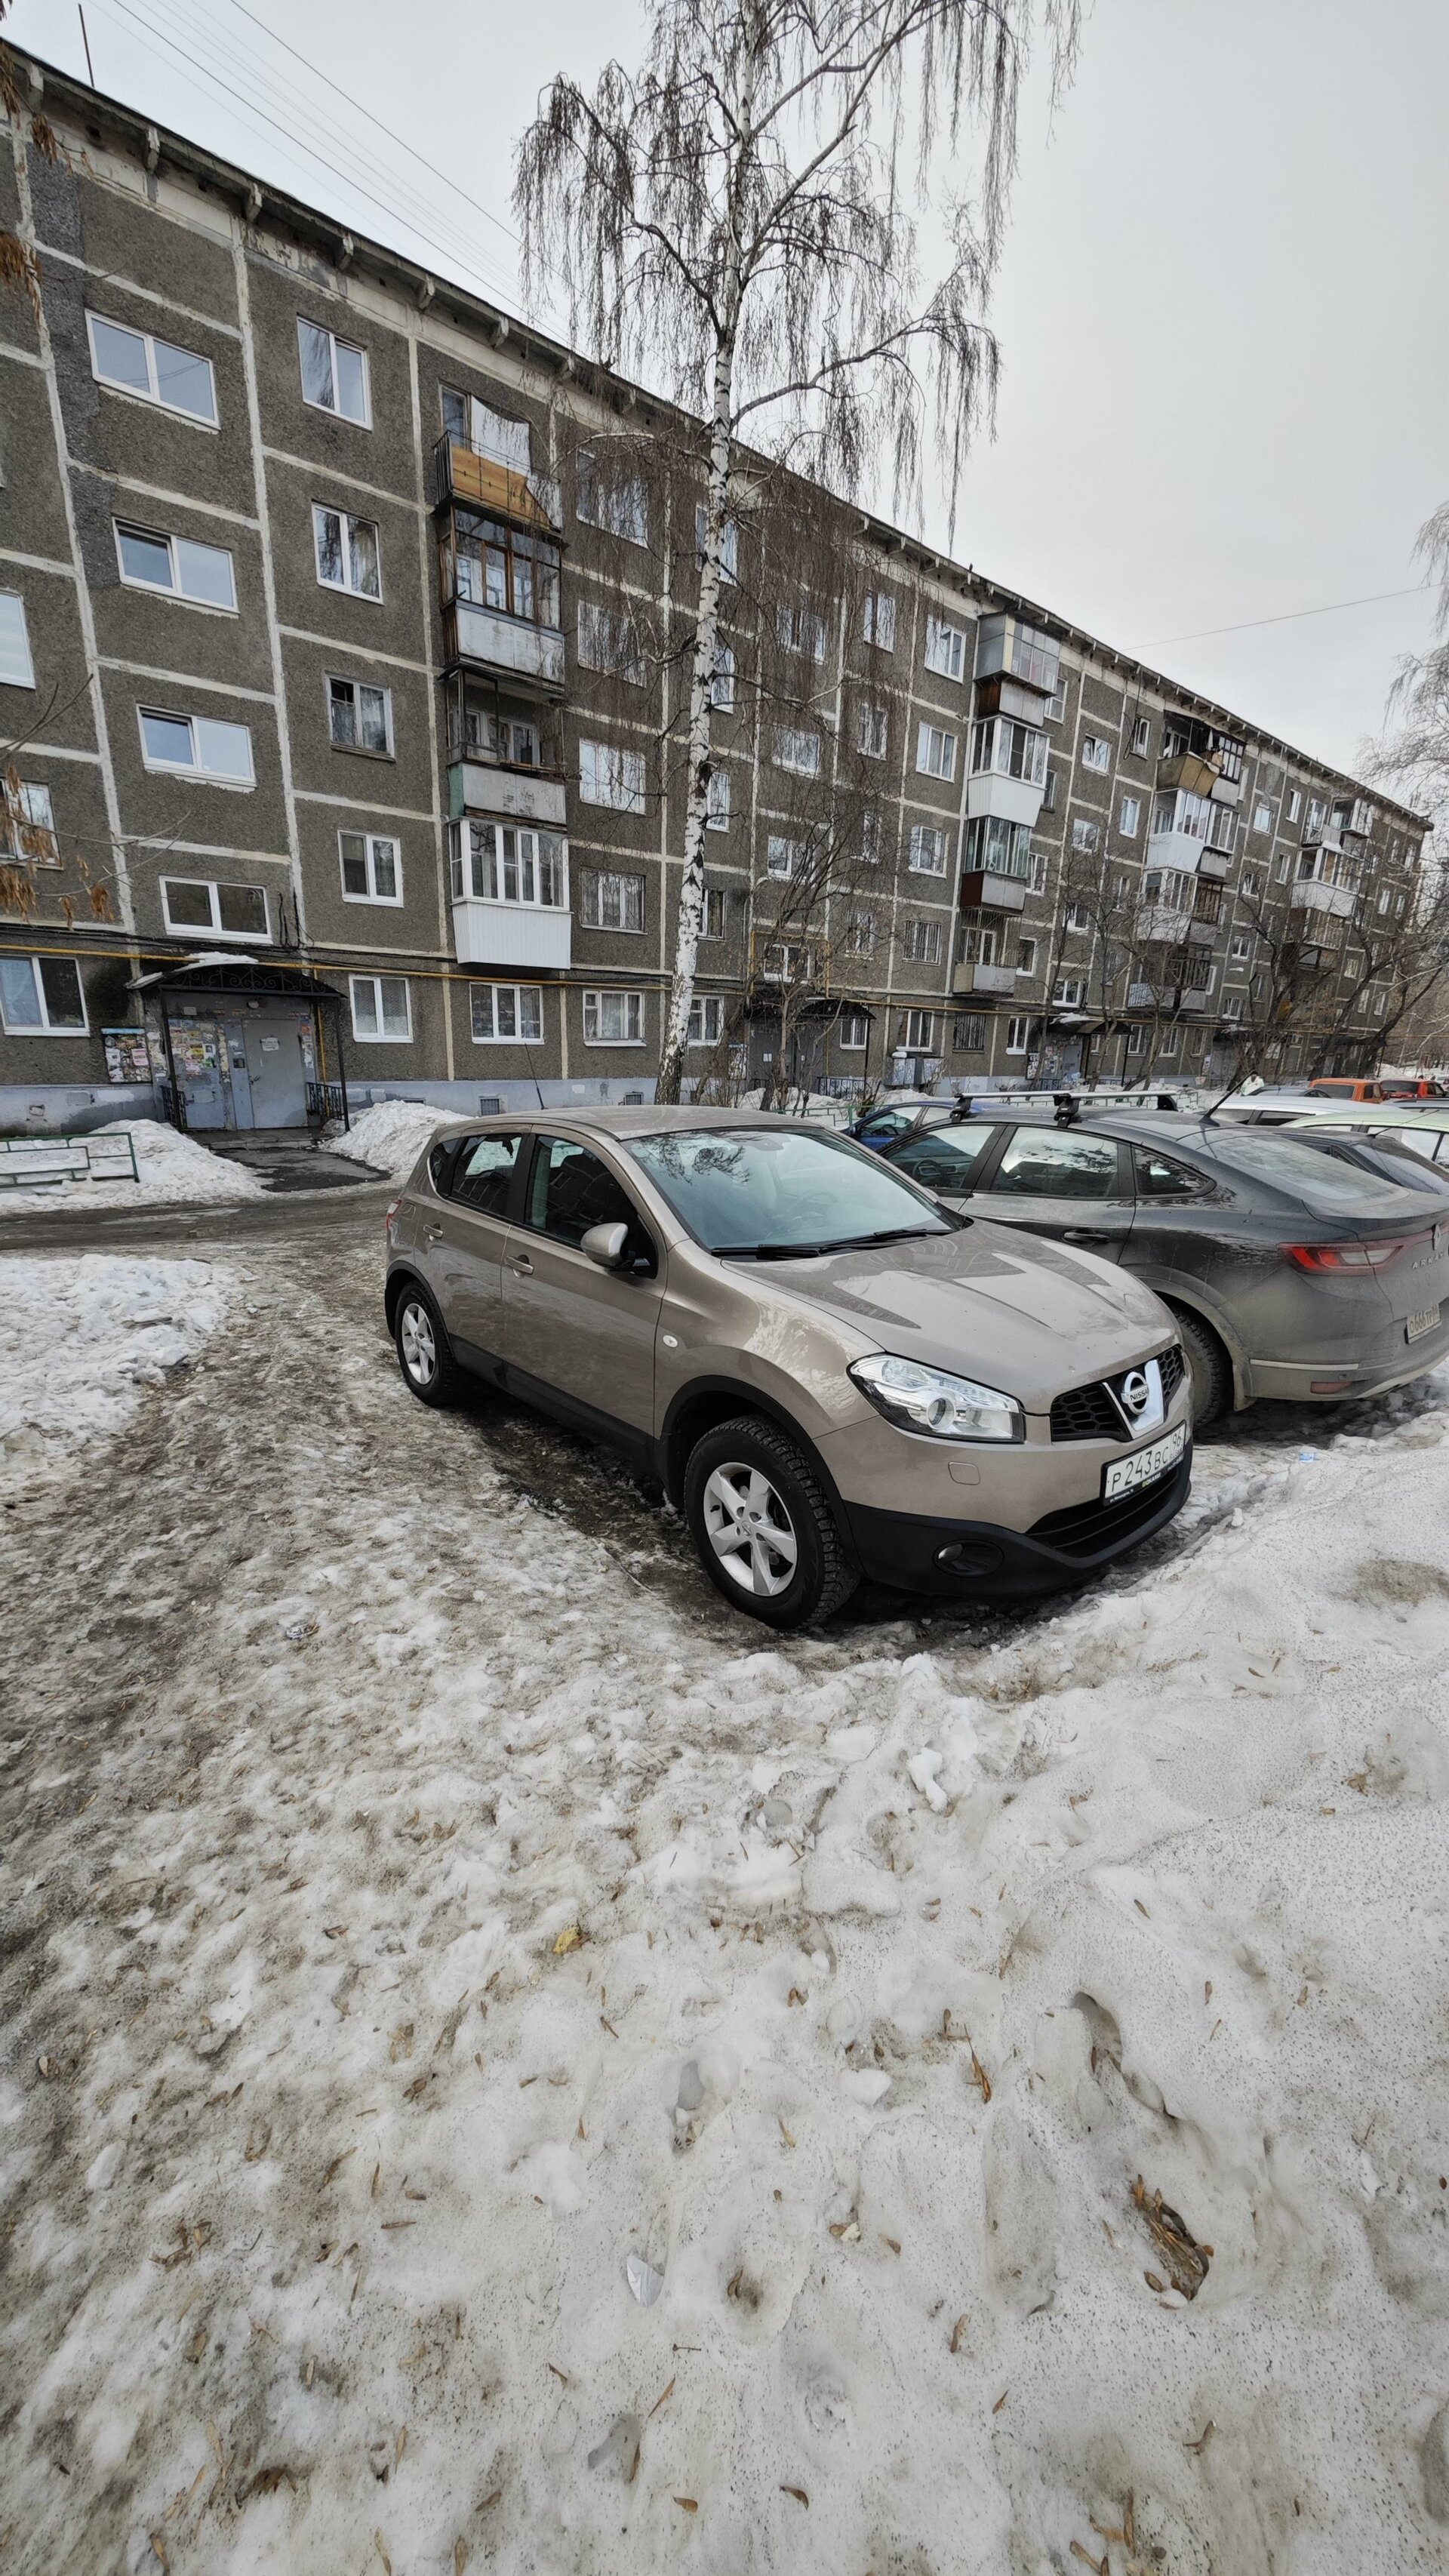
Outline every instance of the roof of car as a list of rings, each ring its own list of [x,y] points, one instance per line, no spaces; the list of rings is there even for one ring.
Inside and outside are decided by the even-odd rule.
[[[1335,1105],[1336,1113],[1328,1123],[1373,1128],[1423,1128],[1431,1133],[1449,1130],[1449,1100],[1406,1098],[1389,1098],[1378,1102],[1342,1102]],[[1305,1117],[1301,1124],[1320,1123]],[[1300,1123],[1295,1117],[1289,1126]]]
[[[833,1136],[837,1131],[818,1120],[788,1119],[774,1113],[746,1108],[701,1108],[647,1104],[626,1106],[560,1103],[487,1114],[484,1118],[439,1122],[450,1132],[461,1130],[571,1127],[585,1129],[607,1136],[622,1138],[684,1130],[702,1131],[756,1127],[777,1130],[794,1127]]]

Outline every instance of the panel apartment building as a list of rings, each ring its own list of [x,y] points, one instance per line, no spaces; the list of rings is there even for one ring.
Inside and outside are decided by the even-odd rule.
[[[537,333],[71,80],[20,58],[20,75],[62,146],[52,159],[18,118],[0,165],[0,225],[34,247],[41,293],[0,289],[0,716],[9,858],[0,874],[0,1124],[76,1123],[152,1096],[193,1129],[286,1126],[389,1092],[457,1106],[648,1096],[657,1063],[682,861],[680,729],[697,573],[693,469],[667,410]],[[1355,918],[1411,905],[1424,822],[881,523],[841,513],[853,608],[810,611],[795,639],[818,666],[816,732],[765,720],[742,610],[716,684],[716,783],[690,1068],[770,1069],[791,977],[814,978],[790,1039],[816,1083],[901,1079],[1217,1073],[1252,1007],[1265,904],[1299,928],[1305,956],[1332,980]],[[848,924],[821,971],[780,923],[791,813],[848,739],[870,782]],[[664,485],[599,466],[621,424],[682,459]],[[634,603],[663,647],[648,669],[599,671]],[[1339,1050],[1353,1062],[1375,1055],[1371,992]]]

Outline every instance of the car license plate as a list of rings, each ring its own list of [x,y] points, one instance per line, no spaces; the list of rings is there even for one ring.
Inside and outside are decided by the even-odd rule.
[[[1187,1439],[1187,1425],[1181,1424],[1170,1433],[1133,1454],[1109,1464],[1104,1471],[1103,1500],[1113,1499],[1150,1483],[1176,1463],[1183,1453]]]
[[[1436,1307],[1408,1316],[1405,1327],[1406,1340],[1411,1342],[1421,1338],[1436,1329],[1440,1322],[1442,1308]]]

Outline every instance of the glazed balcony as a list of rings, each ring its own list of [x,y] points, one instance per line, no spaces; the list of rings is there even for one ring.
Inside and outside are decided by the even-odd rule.
[[[451,664],[533,684],[550,697],[562,695],[565,678],[565,638],[562,630],[456,598],[444,602],[443,615],[446,655]]]

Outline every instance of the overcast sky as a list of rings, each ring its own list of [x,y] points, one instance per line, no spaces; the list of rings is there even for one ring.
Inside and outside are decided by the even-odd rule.
[[[1442,129],[1449,84],[1449,7],[1435,0],[1138,0],[1094,0],[1075,85],[1049,130],[1044,98],[1029,98],[1011,230],[992,314],[1005,359],[997,436],[979,447],[958,495],[956,554],[1328,760],[1352,768],[1364,737],[1377,729],[1397,658],[1428,640],[1427,594],[1254,625],[1413,585],[1415,532],[1449,492],[1449,160]],[[513,143],[554,69],[587,80],[609,52],[635,59],[641,19],[633,0],[410,0],[84,0],[96,85],[369,233],[516,305],[509,199]],[[13,40],[85,76],[77,0],[14,0]],[[306,65],[383,121],[381,132]],[[939,495],[924,532],[945,543]]]

